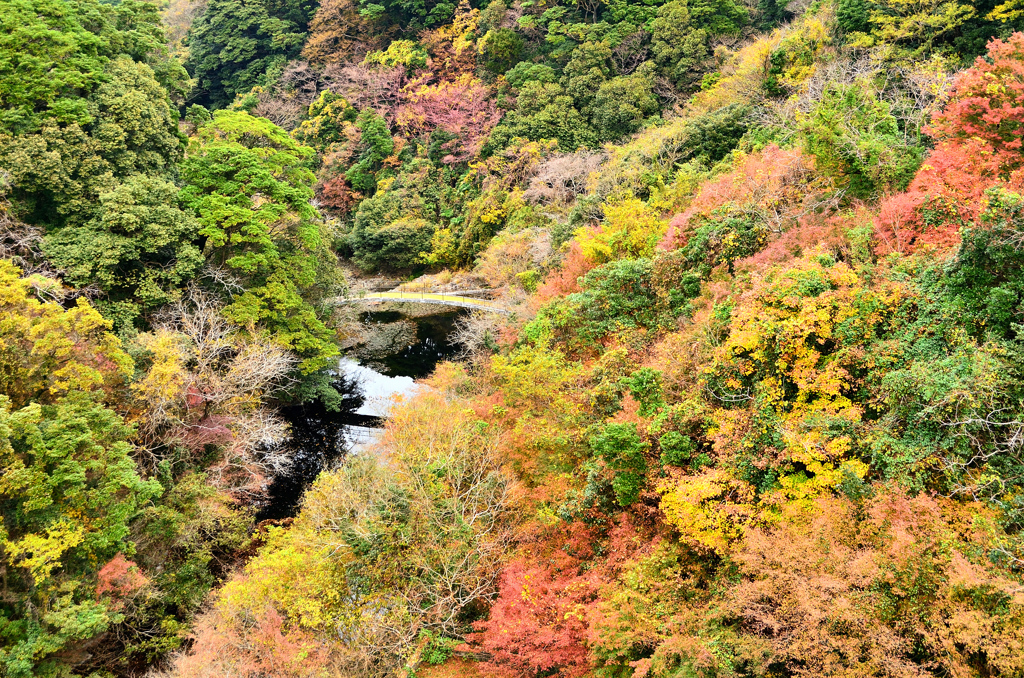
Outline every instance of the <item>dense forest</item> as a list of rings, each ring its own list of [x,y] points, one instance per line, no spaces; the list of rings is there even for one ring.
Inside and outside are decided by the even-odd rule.
[[[1024,677],[1024,0],[459,0],[0,0],[0,675],[10,678],[429,678]],[[308,486],[294,519],[261,520],[270,485],[293,464],[288,408],[304,404],[335,413],[348,397],[336,366],[344,351],[336,300],[366,275],[394,275],[409,289],[486,288],[508,314],[476,311],[459,321],[460,360],[440,363],[415,396],[397,400],[375,447],[343,457]]]

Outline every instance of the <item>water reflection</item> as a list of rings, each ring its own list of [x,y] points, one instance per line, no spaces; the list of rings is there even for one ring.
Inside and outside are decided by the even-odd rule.
[[[410,318],[393,311],[365,312],[360,319],[371,331],[371,340],[349,352],[349,356],[339,359],[335,386],[343,396],[343,407],[337,411],[329,411],[319,402],[284,408],[282,413],[292,426],[293,466],[286,475],[275,478],[268,490],[268,500],[258,513],[257,519],[279,519],[295,515],[303,492],[319,473],[333,465],[346,453],[357,453],[371,446],[379,434],[379,420],[386,417],[396,397],[408,397],[424,386],[416,384],[415,380],[428,376],[439,361],[455,359],[461,347],[449,341],[456,319],[466,311],[460,311]]]

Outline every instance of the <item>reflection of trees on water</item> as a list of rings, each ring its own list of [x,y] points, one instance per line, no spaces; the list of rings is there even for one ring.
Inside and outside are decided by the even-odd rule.
[[[363,405],[364,399],[359,385],[353,380],[343,375],[333,382],[334,387],[342,396],[341,407],[336,411],[330,411],[319,401],[282,408],[281,413],[291,426],[291,440],[287,444],[293,452],[291,466],[285,474],[275,477],[268,490],[268,500],[257,515],[259,519],[278,519],[294,515],[303,492],[319,473],[329,467],[345,453],[345,432],[354,412]]]
[[[333,385],[344,397],[339,411],[328,411],[320,401],[282,408],[281,413],[290,424],[292,437],[288,445],[292,451],[292,462],[287,472],[275,478],[268,491],[268,500],[259,512],[258,519],[278,519],[294,515],[303,492],[318,475],[345,455],[349,428],[354,425],[366,425],[364,419],[355,413],[365,404],[365,397],[359,382],[341,374]],[[461,310],[409,319],[395,311],[369,312],[362,314],[361,321],[366,327],[368,339],[348,353],[362,365],[390,377],[406,376],[416,379],[428,376],[438,362],[456,359],[463,347],[451,338],[456,329],[456,321],[469,312]]]
[[[368,331],[368,339],[350,352],[350,357],[358,359],[360,363],[388,376],[407,376],[418,379],[428,376],[438,362],[456,359],[462,347],[452,341],[452,336],[456,329],[456,321],[470,312],[464,309],[460,310],[412,318],[407,318],[394,311],[368,312],[362,314],[361,321]]]

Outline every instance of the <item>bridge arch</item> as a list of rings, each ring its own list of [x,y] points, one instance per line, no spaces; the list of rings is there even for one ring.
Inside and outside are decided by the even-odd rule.
[[[512,312],[501,304],[490,300],[454,295],[419,292],[394,291],[392,292],[375,292],[343,297],[338,297],[331,301],[336,304],[350,304],[368,302],[382,302],[387,301],[409,303],[419,303],[441,305],[471,309],[503,314],[508,314]]]

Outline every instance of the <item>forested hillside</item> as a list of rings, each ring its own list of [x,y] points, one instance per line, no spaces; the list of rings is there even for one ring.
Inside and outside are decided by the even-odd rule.
[[[285,0],[0,0],[0,675],[12,678],[403,678],[1024,677],[1024,0],[1003,0]],[[336,299],[367,275],[401,277],[409,289],[487,288],[507,315],[478,311],[459,322],[462,360],[440,364],[416,396],[396,401],[379,442],[318,475],[294,519],[257,521],[273,482],[295,464],[287,409],[304,404],[327,416],[351,397],[336,369],[344,341]]]

